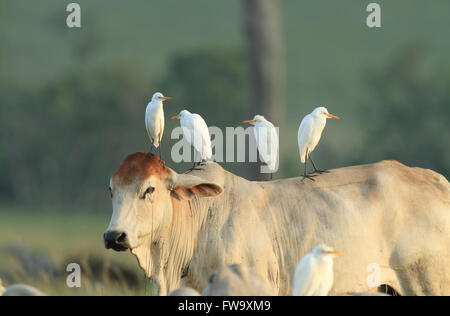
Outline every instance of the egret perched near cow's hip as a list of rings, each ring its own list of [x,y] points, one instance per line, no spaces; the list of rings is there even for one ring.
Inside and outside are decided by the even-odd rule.
[[[157,149],[159,146],[159,152],[161,157],[161,142],[164,130],[164,120],[163,101],[172,99],[169,97],[165,97],[161,92],[155,92],[150,103],[148,103],[145,114],[145,123],[147,132],[151,142]]]
[[[192,113],[186,110],[182,110],[179,115],[173,116],[172,119],[180,119],[180,125],[182,128],[184,136],[188,143],[192,145],[197,152],[198,152],[201,159],[197,165],[195,158],[193,169],[198,165],[200,165],[207,160],[211,159],[212,155],[211,141],[209,132],[208,127],[206,123],[202,117],[198,114]]]
[[[321,137],[322,132],[326,124],[326,118],[332,118],[339,119],[339,117],[328,113],[328,110],[324,107],[318,107],[311,113],[305,116],[301,122],[298,132],[298,140],[299,150],[301,162],[305,164],[304,177],[314,181],[313,176],[307,174],[306,170],[307,164],[307,160],[309,159],[313,165],[314,169],[314,172],[320,173],[327,172],[327,171],[317,169],[314,163],[311,158],[310,154],[315,148],[319,141]]]
[[[254,132],[256,143],[259,153],[260,159],[266,164],[269,169],[271,173],[271,180],[274,171],[275,172],[277,168],[278,161],[279,141],[277,132],[273,124],[260,115],[255,115],[253,120],[244,121],[241,123],[248,123],[254,126]]]
[[[293,283],[293,296],[327,296],[332,287],[334,277],[333,272],[333,259],[337,256],[342,256],[342,253],[334,250],[330,247],[322,244],[315,248],[311,253],[305,255],[299,262],[295,271]]]

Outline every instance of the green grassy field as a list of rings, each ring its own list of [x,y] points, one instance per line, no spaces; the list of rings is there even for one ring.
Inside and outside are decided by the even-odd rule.
[[[32,285],[51,295],[152,295],[150,282],[145,279],[134,257],[129,253],[118,253],[104,249],[102,235],[109,222],[109,214],[68,213],[40,210],[24,210],[2,207],[0,211],[0,277],[5,285],[13,283],[24,283]],[[66,286],[65,279],[68,274],[65,270],[69,262],[79,263],[82,271],[80,289],[71,289]],[[49,261],[57,275],[52,276],[41,270],[42,262],[37,267],[32,267],[33,261]],[[27,253],[22,257],[12,254],[11,248]],[[31,271],[22,266],[30,266]]]

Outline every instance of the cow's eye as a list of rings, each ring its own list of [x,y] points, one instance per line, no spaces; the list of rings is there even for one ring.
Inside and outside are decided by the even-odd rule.
[[[109,186],[108,190],[110,193],[111,199],[113,197],[112,188],[110,187]]]
[[[155,188],[151,186],[144,192],[144,193],[142,197],[142,199],[144,199],[148,196],[146,195],[152,194],[155,190]]]

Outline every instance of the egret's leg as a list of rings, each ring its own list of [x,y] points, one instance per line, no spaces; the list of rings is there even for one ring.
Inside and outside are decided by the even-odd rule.
[[[310,155],[310,153],[308,156],[313,166],[314,170],[313,174],[314,173],[329,173],[329,171],[325,170],[323,170],[317,169]]]
[[[302,181],[307,178],[313,181],[316,181],[312,178],[316,175],[308,175],[307,172],[307,163],[308,151],[307,149],[305,162],[304,175]]]
[[[162,143],[160,139],[159,151],[160,157],[160,159],[163,165],[165,165],[165,161],[164,163],[162,152],[163,152],[162,147]]]
[[[150,149],[149,154],[153,154],[153,145],[154,147],[153,143],[154,143],[153,139],[150,139],[151,141]]]
[[[194,161],[193,166],[192,168],[188,170],[188,172],[196,170],[201,170],[201,169],[197,167],[201,164],[197,162],[195,162]]]

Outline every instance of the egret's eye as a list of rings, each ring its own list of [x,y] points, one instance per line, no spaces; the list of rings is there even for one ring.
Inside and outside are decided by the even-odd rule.
[[[108,190],[110,193],[111,199],[113,197],[112,190],[111,186],[110,188],[109,186]]]
[[[146,195],[148,195],[152,194],[155,190],[155,188],[151,186],[146,189],[148,190],[146,190],[141,198],[144,199],[148,196]]]

